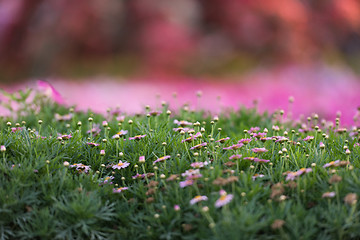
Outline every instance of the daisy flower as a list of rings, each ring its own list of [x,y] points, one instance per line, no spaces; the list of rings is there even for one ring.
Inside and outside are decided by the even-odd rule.
[[[115,138],[123,136],[127,134],[129,132],[126,130],[120,130],[119,132],[112,136],[112,138]]]
[[[243,156],[238,154],[237,155],[233,155],[229,157],[229,160],[239,159]]]
[[[66,135],[65,133],[64,135],[58,134],[59,138],[60,136],[62,140],[67,140],[73,137],[72,136],[71,134]]]
[[[310,168],[301,168],[301,169],[295,172],[290,172],[287,174],[286,181],[290,180],[294,181],[293,180],[303,174],[307,173],[312,172],[312,169]]]
[[[265,148],[254,148],[251,150],[255,153],[262,153],[267,152],[269,151]]]
[[[100,145],[101,144],[91,142],[87,142],[87,145],[94,147],[96,147]]]
[[[123,191],[128,189],[128,187],[122,187],[118,188],[115,188],[113,189],[113,193],[121,193]]]
[[[190,150],[199,149],[203,148],[202,147],[207,145],[207,143],[205,142],[194,146],[190,148]]]
[[[226,191],[222,190],[220,190],[220,197],[215,203],[215,207],[218,208],[219,208],[231,202],[233,198],[233,195],[231,194],[227,194]]]
[[[204,162],[194,162],[189,165],[193,168],[202,168],[210,163],[206,161]]]
[[[256,180],[258,178],[262,178],[266,175],[260,174],[255,174],[252,176],[252,180]]]
[[[92,133],[94,137],[95,136],[97,135],[101,132],[100,125],[98,124],[94,124],[92,128],[93,129],[88,130],[87,132],[88,134]]]
[[[238,143],[240,144],[236,144],[228,147],[222,148],[225,150],[235,150],[242,147],[244,144],[242,143]]]
[[[218,142],[223,143],[231,138],[229,137],[225,137],[227,138],[222,138],[214,142]]]
[[[255,133],[259,131],[260,129],[260,127],[251,127],[248,131],[248,133]]]
[[[203,196],[199,195],[190,200],[190,204],[193,205],[201,201],[207,201],[208,199],[208,197],[207,196]]]
[[[187,142],[191,142],[197,138],[202,136],[203,135],[199,132],[197,133],[196,134],[189,137],[185,139],[184,139],[181,141],[182,143]]]
[[[251,139],[241,139],[237,142],[240,144],[245,144],[245,145],[251,142],[253,140]]]
[[[187,186],[189,186],[193,185],[194,181],[195,180],[184,180],[186,181],[181,181],[179,184],[180,187],[183,188]]]
[[[265,137],[267,133],[253,133],[252,137],[259,139],[264,138]]]
[[[90,166],[85,165],[81,163],[76,163],[72,165],[69,166],[72,168],[76,168],[77,171],[81,173],[84,172],[84,173],[88,173],[89,169],[90,171]]]
[[[190,170],[186,170],[185,173],[180,174],[184,177],[187,177],[192,175],[196,175],[200,174],[200,170],[198,169],[188,169]]]
[[[335,160],[337,161],[332,161],[324,165],[323,164],[323,168],[334,167],[345,166],[351,163],[349,161],[345,161]]]
[[[108,184],[106,183],[112,184],[111,180],[115,179],[114,178],[113,176],[108,176],[102,179],[102,183],[100,184]]]
[[[314,136],[308,136],[304,138],[303,141],[310,141],[314,139]]]
[[[147,136],[148,135],[136,135],[138,136],[130,137],[129,140],[139,140]]]
[[[169,155],[168,155],[161,157],[154,161],[153,164],[155,164],[155,163],[163,161],[168,159],[172,156]]]
[[[289,141],[289,139],[283,136],[275,136],[273,137],[277,140],[274,142],[278,143],[276,142],[280,142],[280,143]]]
[[[177,127],[179,128],[173,128],[173,131],[178,132],[184,131],[185,133],[191,130],[194,130],[189,128]]]
[[[174,124],[176,124],[183,127],[186,126],[190,126],[194,125],[190,122],[183,120],[179,121],[175,119],[174,122]]]
[[[119,169],[128,167],[128,166],[131,164],[127,162],[123,162],[120,160],[118,164],[112,166],[113,169]]]
[[[55,113],[55,117],[54,115],[56,121],[62,121],[71,120],[73,116],[70,112],[70,114],[62,115],[61,115],[57,113]]]
[[[267,163],[271,161],[269,160],[256,158],[252,161],[262,163]]]
[[[335,197],[336,193],[334,192],[326,192],[322,194],[322,198],[331,198]]]

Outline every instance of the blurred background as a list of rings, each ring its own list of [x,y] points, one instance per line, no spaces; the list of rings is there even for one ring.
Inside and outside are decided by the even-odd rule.
[[[317,103],[315,108],[302,107],[301,111],[324,111],[324,104],[335,97],[343,99],[332,107],[329,112],[351,108],[351,117],[359,102],[358,98],[360,63],[360,0],[75,0],[0,0],[0,81],[2,86],[37,79],[44,79],[61,89],[61,93],[71,100],[76,93],[69,94],[65,87],[69,82],[80,88],[96,85],[87,95],[94,95],[95,88],[106,79],[113,84],[118,83],[124,90],[134,82],[139,90],[142,86],[166,93],[170,91],[194,92],[198,88],[204,88],[213,95],[218,95],[211,89],[218,89],[220,95],[226,96],[231,89],[235,91],[224,104],[237,105],[237,100],[251,102],[260,96],[266,103],[268,98],[281,107],[289,95]],[[109,91],[116,86],[104,87],[102,91]],[[243,97],[234,97],[241,91]],[[336,91],[328,86],[337,86]],[[138,94],[135,89],[131,94]]]

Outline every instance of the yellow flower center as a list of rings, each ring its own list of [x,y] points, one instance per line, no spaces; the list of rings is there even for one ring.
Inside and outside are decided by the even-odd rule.
[[[121,166],[125,163],[119,163],[116,165]]]
[[[219,200],[222,201],[224,201],[226,198],[226,194],[224,195],[222,195]]]

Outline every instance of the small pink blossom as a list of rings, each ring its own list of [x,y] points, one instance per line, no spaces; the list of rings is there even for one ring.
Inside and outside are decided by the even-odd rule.
[[[231,138],[229,137],[225,137],[227,138],[222,138],[214,142],[218,142],[223,143]]]
[[[128,166],[131,164],[127,162],[123,162],[120,160],[118,164],[117,162],[117,164],[112,166],[113,169],[120,169],[128,167]]]
[[[113,189],[113,193],[121,193],[123,191],[128,189],[128,187],[122,187],[118,188],[115,188]]]
[[[248,133],[255,133],[259,131],[261,129],[258,127],[251,127],[248,131]]]
[[[208,199],[208,197],[207,196],[203,196],[199,195],[190,200],[190,204],[193,205],[201,201],[207,201]]]
[[[185,188],[184,187],[193,185],[194,181],[195,180],[184,180],[186,181],[181,181],[179,184],[181,188]]]
[[[174,210],[176,211],[180,211],[180,206],[178,205],[174,205]]]
[[[190,150],[199,149],[203,148],[202,147],[207,145],[207,143],[205,142],[194,146],[190,148]]]
[[[91,142],[87,142],[87,145],[94,147],[96,147],[100,145],[101,144]]]
[[[303,174],[307,173],[312,172],[312,169],[310,168],[301,168],[301,169],[295,172],[291,172],[287,173],[286,181],[291,180],[291,181],[296,180],[294,179],[302,175]]]
[[[226,191],[222,190],[220,190],[220,197],[215,203],[215,207],[218,208],[219,208],[231,202],[233,198],[233,195],[231,194],[227,194]]]
[[[112,138],[120,137],[125,135],[129,132],[126,130],[120,130],[119,132],[112,136]]]
[[[153,164],[155,164],[155,163],[164,161],[172,157],[170,155],[166,155],[166,156],[161,157],[154,161]]]
[[[88,173],[89,169],[90,171],[90,166],[85,165],[81,163],[76,163],[72,165],[69,166],[72,168],[76,168],[77,171],[81,173],[84,172],[84,173]]]
[[[207,165],[210,164],[206,161],[204,162],[194,162],[189,165],[193,168],[202,168]]]
[[[233,155],[229,157],[229,160],[239,159],[243,156],[238,154],[237,155]]]
[[[136,135],[138,136],[130,137],[129,140],[139,140],[146,137],[148,135]]]
[[[190,126],[194,125],[190,122],[184,120],[180,121],[179,121],[175,119],[174,121],[174,125],[175,124],[182,126],[182,127],[186,126]]]
[[[252,180],[256,180],[258,178],[262,178],[266,175],[260,174],[255,174],[252,176]]]
[[[187,138],[182,140],[181,142],[183,143],[186,142],[191,142],[199,137],[200,137],[203,135],[199,132],[197,133],[196,134],[191,136]]]
[[[251,150],[255,153],[264,153],[269,151],[265,148],[254,148]]]
[[[225,150],[235,150],[242,147],[244,144],[240,143],[241,144],[236,144],[228,147],[222,148]]]
[[[323,192],[322,198],[331,198],[335,197],[336,193],[334,192],[325,192],[324,194]]]
[[[304,138],[303,141],[310,141],[314,139],[314,136],[308,136]]]
[[[240,144],[245,144],[245,145],[251,142],[253,140],[249,138],[250,139],[241,139],[237,142]]]

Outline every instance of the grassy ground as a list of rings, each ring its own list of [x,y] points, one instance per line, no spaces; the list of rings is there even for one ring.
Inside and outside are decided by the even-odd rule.
[[[243,109],[236,112],[226,111],[217,117],[200,111],[190,112],[186,107],[175,114],[170,112],[166,104],[157,112],[147,108],[141,116],[128,116],[110,111],[107,116],[80,112],[56,104],[38,93],[30,104],[25,93],[10,96],[17,105],[17,110],[12,110],[13,117],[3,117],[1,122],[0,141],[1,148],[0,175],[0,239],[360,239],[359,208],[357,197],[360,193],[359,168],[359,131],[355,128],[346,130],[335,124],[320,121],[314,116],[301,123],[286,119],[281,112],[259,115],[255,109]]]

